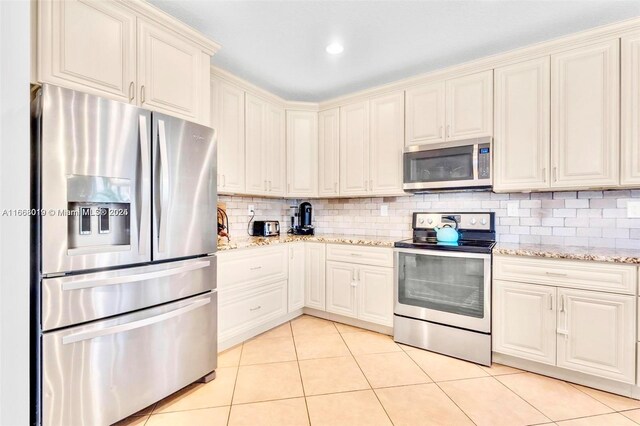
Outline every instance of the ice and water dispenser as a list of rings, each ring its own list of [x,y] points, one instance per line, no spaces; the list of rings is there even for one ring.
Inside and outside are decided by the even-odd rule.
[[[72,175],[67,178],[68,224],[67,230],[69,254],[80,254],[130,250],[131,198],[131,183],[129,179],[89,176]]]

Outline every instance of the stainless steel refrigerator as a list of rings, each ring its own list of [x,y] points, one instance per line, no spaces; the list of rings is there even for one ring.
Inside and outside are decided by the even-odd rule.
[[[213,129],[127,104],[45,84],[33,99],[34,205],[40,212],[35,220],[34,257],[39,273],[34,277],[38,384],[39,420],[45,425],[106,425],[128,416],[194,381],[212,378],[217,365],[216,220],[216,143]]]

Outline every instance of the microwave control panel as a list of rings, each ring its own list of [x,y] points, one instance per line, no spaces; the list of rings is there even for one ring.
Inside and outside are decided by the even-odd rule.
[[[490,179],[491,175],[490,171],[491,165],[491,151],[490,144],[482,144],[478,146],[478,179]]]

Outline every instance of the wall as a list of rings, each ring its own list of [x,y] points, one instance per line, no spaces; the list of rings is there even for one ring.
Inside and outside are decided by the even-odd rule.
[[[25,209],[29,207],[30,115],[29,105],[30,45],[30,1],[0,1],[0,90],[0,379],[0,425],[28,425],[30,420],[29,369],[29,291],[29,219],[25,217],[6,217],[1,214],[4,209]]]
[[[411,238],[411,212],[418,211],[491,211],[496,213],[498,240],[502,242],[573,245],[584,246],[640,249],[640,219],[627,219],[626,204],[629,199],[640,199],[640,190],[617,190],[613,191],[599,191],[496,194],[488,192],[470,192],[429,194],[401,197],[346,199],[327,199],[311,200],[314,210],[314,224],[319,234],[350,234],[404,238]],[[246,205],[254,203],[261,218],[285,220],[288,216],[288,205],[293,200],[268,200],[257,198],[232,197],[233,213],[230,218],[232,237],[237,237],[247,224]],[[516,204],[517,216],[507,216],[507,206],[510,202]],[[388,217],[380,216],[380,205],[388,205]]]

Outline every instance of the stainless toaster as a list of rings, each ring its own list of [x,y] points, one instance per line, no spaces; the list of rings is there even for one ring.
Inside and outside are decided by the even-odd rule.
[[[276,236],[280,235],[280,228],[279,221],[254,221],[253,227],[253,231],[252,235],[255,236],[264,236],[262,237]]]

